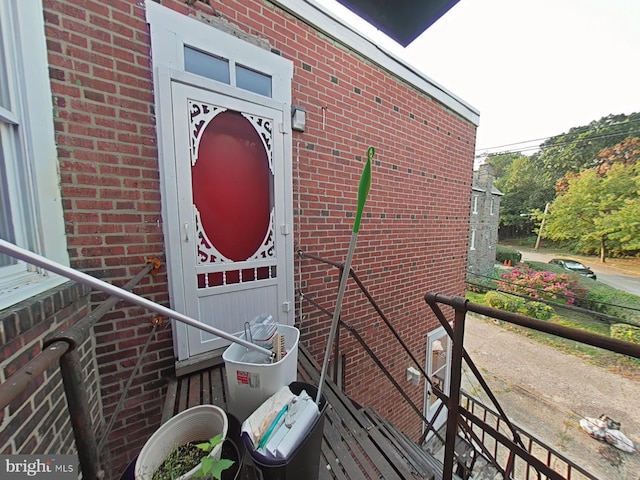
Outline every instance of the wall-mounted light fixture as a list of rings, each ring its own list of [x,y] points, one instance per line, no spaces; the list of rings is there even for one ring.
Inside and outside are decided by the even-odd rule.
[[[306,120],[306,110],[303,106],[294,105],[292,108],[292,130],[297,131],[304,132],[305,128]]]

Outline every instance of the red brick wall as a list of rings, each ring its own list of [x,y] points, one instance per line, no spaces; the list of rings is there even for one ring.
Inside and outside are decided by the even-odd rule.
[[[71,454],[76,452],[59,368],[57,362],[39,376],[5,409],[0,411],[0,453],[5,454],[19,453],[26,454],[36,453]],[[69,328],[88,313],[88,288],[69,282],[32,298],[0,313],[0,380],[3,384],[30,360],[42,352],[44,343],[58,332]],[[98,394],[98,381],[93,354],[93,339],[89,338],[79,348],[92,418],[97,426],[101,420],[101,407]]]
[[[164,259],[149,37],[142,2],[126,0],[100,1],[44,0],[45,21],[55,113],[54,117],[61,178],[61,189],[71,266],[118,285],[123,285],[143,267],[147,256]],[[143,364],[143,374],[133,383],[124,408],[114,426],[109,443],[113,464],[110,474],[119,475],[161,420],[163,379],[173,371],[173,351],[170,329],[164,328],[151,343]],[[120,304],[95,326],[96,348],[105,418],[108,422],[151,330],[151,315],[141,309]],[[155,277],[146,276],[134,291],[152,300],[168,304],[165,269]],[[95,292],[91,300],[98,302],[107,297]]]
[[[426,291],[462,294],[467,250],[467,236],[475,127],[422,93],[267,2],[211,0],[216,12],[248,33],[268,40],[272,47],[294,63],[293,100],[307,108],[307,131],[294,134],[294,196],[296,247],[341,262],[347,249],[355,208],[356,190],[366,148],[372,144],[376,149],[371,192],[365,211],[353,266],[416,355],[424,361],[425,337],[436,322],[421,300]],[[46,24],[65,217],[72,266],[121,285],[139,269],[147,255],[162,257],[163,251],[149,37],[141,1],[133,0],[44,0]],[[125,413],[121,415],[110,440],[115,472],[121,470],[159,420],[161,400],[158,390],[173,361],[171,338],[166,330],[153,342],[145,378],[135,384]],[[125,379],[150,331],[147,314],[135,308],[119,308],[95,329],[105,414],[109,419]],[[416,418],[345,334],[342,338],[347,364],[346,390],[359,402],[373,405],[409,433],[417,434]],[[402,385],[408,363],[388,336],[373,311],[350,286],[342,319],[359,329]],[[334,307],[338,271],[304,260],[296,264],[296,285],[330,309]],[[300,320],[304,341],[321,360],[329,322],[305,302]],[[146,279],[138,291],[153,300],[167,303],[166,278],[162,275],[152,280]],[[182,0],[163,0],[162,4],[188,15],[197,8],[209,13],[213,10],[200,3],[191,8]],[[423,387],[414,387],[411,394],[421,408]]]

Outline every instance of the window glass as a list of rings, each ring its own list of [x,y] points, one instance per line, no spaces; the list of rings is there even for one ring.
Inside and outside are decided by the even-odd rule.
[[[2,33],[2,29],[0,29],[0,107],[10,110],[8,79],[7,73],[8,67],[6,61],[4,49],[4,43]],[[2,22],[2,19],[0,19],[0,27]]]
[[[236,65],[236,86],[243,89],[265,96],[270,97],[272,96],[272,80],[271,76],[255,71],[240,65]]]
[[[197,74],[226,84],[230,84],[229,60],[204,53],[189,47],[185,46],[184,53],[185,71]]]
[[[2,135],[6,130],[5,126],[0,125],[0,238],[4,239],[15,244],[15,236],[12,223],[9,199],[8,185],[6,176],[7,168],[6,168],[2,142]],[[16,263],[12,258],[4,254],[0,254],[0,267],[10,265]]]

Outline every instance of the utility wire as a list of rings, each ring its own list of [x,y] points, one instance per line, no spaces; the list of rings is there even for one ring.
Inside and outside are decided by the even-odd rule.
[[[488,150],[494,150],[507,147],[535,142],[539,142],[542,140],[549,140],[553,138],[561,137],[569,135],[585,133],[589,130],[582,130],[550,137],[538,138],[530,140],[524,140],[520,142],[509,143],[502,145],[498,145],[494,147],[476,148],[476,153],[481,152],[489,155],[497,153],[504,153],[517,152],[541,148],[540,142],[535,145],[526,145],[520,148],[513,148],[505,151],[495,152],[488,152]],[[633,130],[618,132],[610,132],[599,135],[595,135],[585,138],[577,139],[553,144],[547,147],[548,148],[558,145],[562,145],[582,142],[600,138],[605,138],[613,136],[637,133],[640,130],[634,129]],[[612,127],[620,125],[624,125],[640,123],[640,119],[622,123],[617,123],[609,127]]]
[[[548,149],[555,147],[574,145],[578,145],[583,143],[587,143],[595,139],[607,138],[616,136],[625,135],[629,136],[640,133],[640,129],[624,132],[614,133],[592,136],[588,138],[556,143],[545,148]],[[481,154],[476,154],[475,158],[487,157],[493,155],[497,155],[513,153],[520,153],[526,151],[542,149],[540,146],[531,146],[518,149],[495,152],[485,152]]]
[[[529,143],[549,140],[551,138],[575,134],[584,133],[594,128],[588,125],[587,125],[582,127],[578,127],[571,131],[557,135],[522,141],[501,145],[490,147],[481,148],[477,148],[476,151],[482,151],[489,150],[511,146],[517,145],[525,143]],[[616,123],[602,127],[603,128],[608,128],[617,126],[622,125],[626,125],[631,124],[640,123],[640,118],[623,122]]]

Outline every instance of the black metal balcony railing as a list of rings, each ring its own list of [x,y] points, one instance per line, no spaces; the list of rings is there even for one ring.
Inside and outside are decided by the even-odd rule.
[[[640,345],[541,321],[522,315],[496,309],[473,303],[461,297],[452,297],[429,293],[424,298],[453,340],[451,387],[447,405],[448,409],[447,432],[445,451],[445,479],[451,479],[450,472],[453,468],[456,427],[456,421],[463,420],[462,426],[465,431],[471,433],[474,428],[482,431],[481,438],[475,437],[474,441],[483,445],[486,453],[488,436],[494,446],[493,463],[497,464],[498,460],[496,456],[498,449],[507,449],[506,464],[499,468],[505,478],[512,478],[517,461],[525,461],[527,479],[533,469],[537,477],[543,476],[550,479],[558,479],[571,478],[571,472],[580,472],[590,479],[598,478],[538,440],[534,442],[545,451],[544,460],[540,460],[533,452],[533,441],[531,437],[525,447],[519,430],[509,425],[513,438],[508,437],[496,428],[486,423],[486,419],[478,417],[473,409],[465,408],[460,401],[460,390],[462,359],[465,359],[488,394],[489,390],[464,348],[464,333],[466,314],[472,312],[535,330],[600,348],[623,355],[640,358]],[[455,321],[453,329],[440,309],[439,304],[451,306],[455,311]],[[560,459],[569,466],[565,476],[551,468],[553,457]],[[504,421],[507,417],[500,413],[497,418]]]
[[[82,365],[78,347],[88,339],[95,324],[119,302],[120,298],[111,296],[94,310],[70,328],[56,335],[43,345],[43,351],[16,372],[4,383],[0,385],[0,411],[8,406],[30,385],[38,380],[39,376],[58,362],[63,382],[66,400],[83,478],[88,479],[97,479],[103,477],[99,475],[100,467],[99,445],[96,439],[96,432],[92,423],[87,390],[84,383]],[[150,272],[155,273],[161,264],[158,260],[153,259],[148,261],[142,269],[122,289],[128,291],[132,290]],[[100,441],[101,447],[105,444],[114,421],[123,406],[128,387],[123,390],[122,396]],[[129,386],[138,369],[143,355],[141,355],[128,383]],[[153,337],[157,325],[155,322],[149,340]]]

